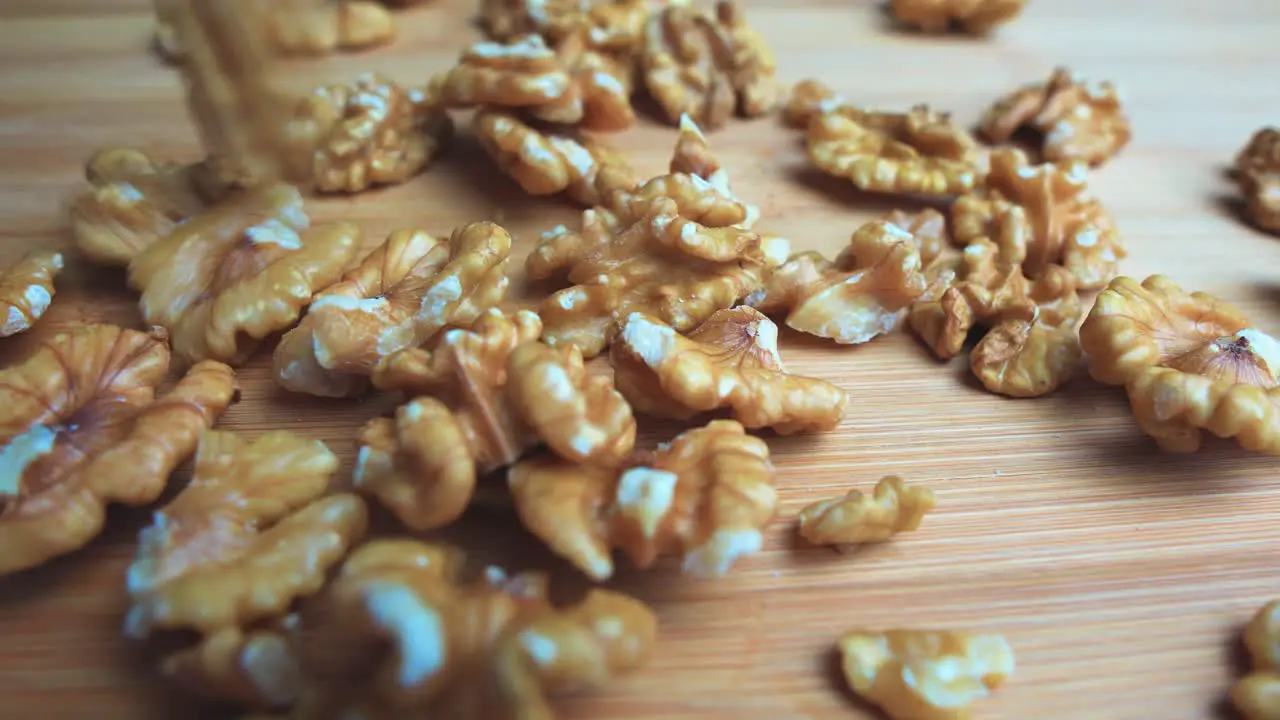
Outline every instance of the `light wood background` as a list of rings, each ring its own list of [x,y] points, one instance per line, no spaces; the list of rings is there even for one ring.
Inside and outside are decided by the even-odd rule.
[[[1215,442],[1195,456],[1162,455],[1133,427],[1122,392],[1079,377],[1055,396],[1022,402],[991,396],[969,379],[964,359],[939,365],[907,334],[840,349],[784,333],[782,351],[793,369],[838,382],[852,394],[847,418],[835,433],[773,440],[783,507],[762,552],[714,583],[683,580],[669,564],[646,574],[624,571],[614,584],[653,603],[662,619],[661,642],[648,668],[602,691],[565,701],[564,718],[796,718],[871,717],[835,681],[832,641],[850,626],[963,627],[1004,632],[1017,650],[1019,672],[980,712],[983,717],[1136,720],[1217,717],[1225,688],[1239,671],[1238,630],[1256,606],[1280,595],[1280,491],[1274,461]],[[784,80],[819,77],[862,104],[899,109],[924,100],[971,122],[992,98],[1061,64],[1126,88],[1136,141],[1092,180],[1129,241],[1128,275],[1163,274],[1242,303],[1266,331],[1280,331],[1280,243],[1238,222],[1222,170],[1254,128],[1280,120],[1280,4],[1270,0],[1032,0],[1024,16],[989,40],[919,38],[889,30],[877,2],[846,0],[747,0],[750,17],[776,47]],[[146,52],[151,26],[147,0],[3,0],[0,4],[0,264],[33,247],[69,247],[62,206],[90,152],[104,145],[134,145],[175,160],[195,158],[194,133],[185,119],[177,76]],[[113,512],[108,533],[87,550],[23,576],[0,579],[0,718],[196,718],[194,708],[155,679],[145,652],[120,638],[123,576],[144,511]],[[358,221],[372,246],[393,228],[414,225],[440,232],[478,218],[500,220],[518,236],[521,258],[539,231],[576,215],[563,201],[526,198],[465,139],[425,175],[402,187],[324,203],[319,214]],[[773,119],[737,123],[712,136],[742,195],[762,205],[765,227],[786,234],[801,248],[835,252],[859,223],[895,206],[807,170],[795,136]],[[917,533],[850,555],[795,545],[791,520],[801,505],[894,472],[935,488],[940,506]],[[397,43],[375,52],[298,65],[299,84],[376,68],[403,82],[420,82],[448,64],[471,36],[472,0],[439,0],[404,13]],[[243,401],[224,416],[221,427],[252,434],[280,426],[326,440],[350,469],[355,427],[392,406],[391,398],[335,403],[291,396],[272,386],[265,353],[242,370]],[[139,322],[121,274],[73,261],[59,280],[56,302],[36,333],[0,343],[3,362],[17,360],[38,336],[88,320]],[[567,587],[576,580],[499,515],[476,514],[443,535],[463,541],[481,559],[515,568],[552,567]],[[661,170],[675,135],[670,128],[648,121],[614,139],[644,171]],[[654,426],[644,436],[653,442],[676,429]]]

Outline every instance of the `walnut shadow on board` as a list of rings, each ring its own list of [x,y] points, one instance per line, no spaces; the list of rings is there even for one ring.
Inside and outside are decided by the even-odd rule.
[[[942,198],[931,198],[915,195],[878,193],[861,190],[850,183],[848,179],[830,175],[811,165],[796,165],[786,169],[785,180],[795,184],[833,204],[844,208],[878,216],[896,210],[915,212],[928,208],[945,212],[950,201]]]

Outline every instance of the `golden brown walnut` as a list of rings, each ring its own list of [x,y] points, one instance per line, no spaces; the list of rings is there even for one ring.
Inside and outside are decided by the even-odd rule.
[[[745,117],[756,117],[772,111],[780,102],[781,90],[775,77],[776,65],[773,54],[762,36],[747,23],[739,3],[728,0],[719,0],[714,16],[684,3],[672,3],[650,15],[644,34],[642,65],[646,88],[674,125],[686,113],[702,127],[713,130],[723,126],[736,110]]]
[[[540,34],[550,43],[555,44],[572,35],[585,32],[586,37],[592,47],[613,50],[633,50],[639,41],[649,12],[643,0],[533,0],[481,0],[480,18],[486,32],[491,39],[501,41],[532,33]]]
[[[940,212],[930,207],[913,213],[901,210],[894,210],[882,216],[881,220],[912,236],[920,256],[921,265],[927,267],[940,257],[948,242],[946,217]],[[870,239],[855,232],[850,243],[837,257],[835,261],[836,267],[847,270],[858,268],[857,253],[857,242],[866,242]]]
[[[464,558],[455,549],[408,540],[378,540],[356,550],[324,593],[304,606],[293,634],[307,689],[296,711],[296,717],[331,720],[358,716],[372,720],[415,717],[552,719],[555,715],[549,697],[600,686],[645,664],[656,638],[656,616],[640,602],[609,590],[593,589],[574,605],[552,606],[545,576],[530,574],[507,578],[494,568],[486,581],[465,583],[460,576]]]
[[[1255,132],[1246,146],[1238,153],[1233,170],[1246,203],[1246,211],[1250,219],[1261,229],[1280,233],[1280,130],[1267,126]]]
[[[1244,641],[1252,663],[1252,671],[1235,683],[1230,692],[1232,703],[1247,720],[1272,720],[1280,716],[1280,601],[1272,601],[1259,609],[1244,630]]]
[[[807,129],[814,117],[818,115],[840,111],[847,112],[846,108],[854,108],[847,100],[825,84],[815,79],[806,79],[794,84],[783,107],[783,118],[788,126],[801,130]]]
[[[388,43],[395,37],[394,18],[382,3],[371,0],[343,0],[342,2],[308,3],[308,7],[299,11],[292,8],[277,11],[273,14],[270,30],[277,47],[283,52],[296,55],[322,55],[338,50],[358,50]]]
[[[564,192],[575,201],[588,206],[602,203],[605,196],[614,190],[630,190],[636,183],[634,172],[618,152],[604,143],[568,134],[541,131],[523,122],[515,115],[498,110],[486,109],[477,112],[473,120],[473,130],[490,157],[530,195],[541,196]]]
[[[945,33],[955,26],[967,33],[978,35],[987,34],[997,26],[1011,21],[1021,13],[1026,0],[893,0],[890,9],[895,19],[900,23],[918,28],[925,33]]]
[[[55,293],[54,278],[62,270],[64,263],[61,253],[53,252],[33,252],[24,257],[11,267],[0,273],[0,337],[8,337],[28,330],[42,317],[50,305]]]
[[[420,346],[448,326],[470,326],[482,312],[502,302],[510,282],[505,272],[512,238],[501,226],[480,221],[458,228],[449,239],[438,238],[419,230],[398,230],[338,282],[316,295],[301,323],[283,336],[274,354],[274,372],[278,382],[289,390],[330,397],[354,396],[367,389],[368,377],[379,360],[403,348]]]
[[[904,113],[872,112],[846,106],[813,115],[805,135],[808,158],[823,172],[850,180],[855,187],[870,192],[948,196],[969,192],[981,182],[975,161],[976,143],[966,131],[955,126],[948,113],[939,113],[921,104]]]
[[[156,399],[154,390],[165,378],[170,358],[163,339],[109,325],[88,325],[44,341],[24,362],[0,371],[0,489],[0,575],[35,566],[83,546],[102,531],[107,503],[146,505],[161,495],[171,472],[195,451],[198,433],[211,425],[233,400],[238,386],[229,367],[212,361],[197,364],[164,395]]]
[[[1072,377],[1079,366],[1083,353],[1074,324],[1052,325],[1038,319],[1031,320],[1011,319],[995,325],[974,348],[970,356],[971,371],[987,389],[994,393],[1014,397],[1040,397],[1056,390]]]
[[[193,695],[212,702],[229,703],[243,707],[271,708],[284,706],[296,701],[301,691],[301,673],[285,633],[278,626],[246,630],[232,626],[219,629],[204,637],[195,645],[168,655],[161,663],[161,674]]]
[[[660,417],[683,419],[722,408],[729,408],[733,417],[748,428],[769,427],[782,434],[833,429],[843,417],[848,394],[841,388],[823,380],[792,374],[784,369],[777,346],[777,326],[754,308],[743,307],[715,312],[710,319],[685,337],[658,319],[638,312],[626,317],[609,355],[618,389],[636,411]]]
[[[296,189],[286,184],[256,187],[187,221],[163,240],[146,249],[129,263],[129,285],[142,292],[140,307],[144,321],[168,330],[175,356],[184,363],[211,358],[234,364],[244,362],[264,337],[293,325],[316,291],[336,281],[358,246],[359,230],[353,223],[336,223],[312,226]]]
[[[537,444],[544,444],[567,461],[615,465],[633,449],[636,424],[628,405],[607,377],[587,375],[581,354],[575,348],[553,349],[535,341],[542,328],[535,314],[524,310],[507,316],[495,309],[483,314],[471,331],[448,330],[433,350],[409,349],[389,356],[375,368],[374,384],[383,389],[404,390],[417,397],[397,410],[394,418],[373,419],[361,432],[354,485],[375,495],[410,528],[420,530],[442,526],[456,520],[471,502],[478,476],[508,466]]]
[[[525,35],[503,42],[480,42],[465,49],[455,66],[429,83],[428,94],[433,96],[446,107],[459,108],[478,106],[491,106],[507,108],[533,108],[557,101],[570,91],[571,78],[554,50],[538,35]]]
[[[855,488],[843,496],[819,501],[805,507],[799,512],[799,533],[806,541],[816,544],[855,544],[885,542],[898,533],[917,530],[925,514],[933,510],[936,504],[936,497],[932,490],[917,486],[909,486],[900,476],[886,476],[877,483],[873,496],[867,496]]]
[[[746,303],[765,313],[786,313],[785,324],[793,329],[844,344],[860,344],[893,330],[906,315],[908,307],[924,293],[927,285],[914,237],[893,224],[878,220],[855,230],[846,259],[857,268],[846,272],[812,251],[797,254],[773,272],[763,292],[747,297]]]
[[[896,720],[965,720],[971,716],[970,706],[1004,683],[1016,670],[1013,649],[1000,634],[959,631],[893,629],[883,631],[851,630],[837,641],[845,680],[856,694],[879,707],[887,716]]]
[[[307,185],[322,193],[356,193],[374,186],[402,183],[424,169],[440,152],[453,134],[453,121],[420,89],[406,89],[378,73],[360,76],[352,85],[321,85],[299,102],[285,130],[291,164],[289,175],[294,182]]]
[[[96,152],[85,165],[88,187],[79,192],[71,202],[69,210],[72,232],[77,248],[93,262],[122,267],[143,250],[169,235],[181,223],[206,209],[211,201],[219,198],[202,196],[201,176],[208,169],[203,165],[158,164],[143,152],[130,149],[109,149]]]
[[[762,531],[776,513],[775,473],[765,441],[747,434],[740,422],[718,420],[684,433],[652,453],[639,453],[623,468],[574,463],[548,456],[521,461],[509,472],[509,485],[521,523],[553,550],[595,580],[605,580],[613,574],[612,548],[621,548],[636,566],[647,569],[662,555],[680,555],[684,573],[696,577],[722,577],[740,557],[757,552],[763,545]]]
[[[1280,363],[1280,344],[1271,336],[1250,326],[1249,320],[1233,306],[1203,292],[1187,293],[1166,277],[1156,275],[1140,283],[1124,276],[1115,280],[1100,295],[1081,329],[1081,340],[1092,361],[1091,372],[1101,382],[1126,385],[1132,410],[1140,428],[1168,452],[1193,452],[1200,447],[1202,430],[1224,438],[1234,438],[1244,449],[1271,454],[1280,453],[1280,392],[1276,378]]]
[[[125,634],[140,638],[157,629],[192,629],[207,634],[281,616],[296,599],[312,594],[322,587],[327,573],[364,534],[367,520],[363,501],[351,494],[323,496],[339,460],[323,443],[280,430],[249,440],[230,432],[204,431],[200,437],[192,481],[178,496],[155,514],[154,523],[140,532],[137,554],[126,575],[132,605],[126,617]]]
[[[1055,69],[1046,83],[1028,85],[995,102],[980,121],[979,131],[986,139],[996,143],[1008,142],[1020,128],[1030,128],[1042,135],[1041,153],[1047,162],[1079,161],[1094,166],[1101,164],[1124,148],[1131,140],[1131,125],[1123,109],[1120,91],[1111,82],[1091,83],[1072,73],[1069,69],[1060,67]]]
[[[1072,272],[1082,290],[1101,288],[1115,276],[1119,262],[1127,256],[1123,241],[1109,214],[1087,190],[1088,173],[1082,163],[1029,165],[1026,155],[1015,149],[1001,149],[992,153],[986,187],[958,198],[951,208],[953,242],[963,246],[980,237],[999,238],[1001,217],[1015,206],[1025,211],[1027,224],[1014,243],[1022,246],[1022,265],[1029,278],[1038,278],[1050,264],[1062,265]]]

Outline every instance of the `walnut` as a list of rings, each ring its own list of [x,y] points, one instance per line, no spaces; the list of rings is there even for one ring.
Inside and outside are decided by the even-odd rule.
[[[533,458],[518,463],[509,472],[509,486],[521,522],[535,535],[593,579],[602,581],[614,574],[610,548],[620,547],[637,567],[650,568],[660,555],[679,554],[684,573],[696,577],[723,576],[739,557],[759,551],[763,541],[762,531],[775,515],[777,501],[773,468],[765,441],[746,434],[742,425],[732,420],[715,420],[703,427],[683,433],[653,453],[641,453],[623,468],[575,463],[551,457]]]
[[[1202,430],[1224,438],[1233,438],[1247,450],[1280,455],[1280,393],[1277,375],[1280,364],[1280,342],[1250,325],[1248,320],[1230,305],[1204,293],[1187,293],[1163,276],[1150,276],[1140,285],[1130,278],[1117,278],[1099,297],[1081,329],[1081,341],[1092,359],[1092,375],[1101,382],[1126,385],[1132,411],[1140,428],[1168,452],[1194,452],[1200,448]]]
[[[488,582],[463,583],[460,574],[463,557],[451,549],[410,540],[374,540],[353,553],[334,582],[318,597],[304,606],[293,635],[307,688],[295,712],[298,717],[362,717],[374,720],[413,717],[468,718],[553,718],[549,696],[596,687],[645,664],[656,638],[657,621],[652,611],[636,600],[608,590],[592,589],[576,604],[557,608],[549,602],[546,577],[532,574],[506,578],[494,569]]]
[[[920,104],[906,113],[870,112],[851,107],[843,107],[814,115],[805,134],[809,159],[826,174],[849,179],[858,189],[873,192],[946,196],[970,192],[980,181],[975,159],[976,143],[965,131],[954,126],[948,113],[935,112]]]
[[[1041,153],[1047,162],[1079,161],[1092,165],[1100,165],[1125,147],[1131,139],[1131,125],[1122,107],[1120,91],[1109,82],[1090,83],[1061,67],[1054,70],[1046,83],[1028,85],[995,102],[986,112],[979,124],[979,132],[991,142],[1002,143],[1009,141],[1020,128],[1028,127],[1042,135]]]
[[[958,27],[967,33],[978,35],[987,34],[997,26],[1011,21],[1021,13],[1026,0],[892,0],[891,12],[897,22],[916,27],[927,33],[945,33],[953,27]]]
[[[1230,692],[1231,701],[1246,720],[1269,720],[1280,716],[1280,601],[1272,601],[1259,609],[1244,630],[1244,643],[1249,653],[1253,670],[1235,683]]]
[[[393,17],[383,4],[372,0],[342,0],[341,2],[309,3],[304,8],[288,7],[277,9],[271,16],[270,33],[277,47],[284,53],[296,55],[322,55],[338,50],[358,50],[388,43],[393,39],[395,33]]]
[[[140,639],[156,629],[188,628],[210,634],[223,628],[279,617],[295,600],[320,590],[327,573],[366,532],[366,509],[358,497],[344,494],[322,497],[339,460],[322,442],[305,439],[286,431],[272,431],[251,441],[229,432],[206,431],[200,436],[192,482],[172,501],[156,513],[154,523],[140,532],[137,554],[126,575],[132,605],[126,617],[126,634]]]
[[[353,85],[322,85],[300,101],[284,131],[290,163],[289,174],[294,181],[312,186],[319,192],[357,193],[373,186],[402,183],[422,170],[437,156],[453,133],[453,123],[445,112],[437,106],[420,89],[405,89],[378,73],[358,77]]]
[[[140,308],[145,321],[168,330],[175,355],[184,362],[210,358],[235,364],[245,361],[261,339],[294,323],[317,289],[335,282],[358,246],[359,229],[350,222],[311,226],[298,191],[287,185],[257,187],[185,222],[164,240],[147,248],[129,263],[129,284],[142,292]]]
[[[917,530],[923,517],[935,508],[936,496],[927,488],[909,485],[899,476],[886,476],[877,483],[873,496],[869,497],[854,488],[844,496],[819,501],[805,507],[799,512],[799,533],[806,541],[816,544],[855,544],[885,542],[898,533]]]
[[[584,32],[592,47],[613,50],[631,50],[638,44],[648,15],[646,4],[643,0],[481,0],[481,21],[488,35],[495,40],[502,41],[533,33],[541,35],[548,41],[554,44],[572,35]]]
[[[161,673],[186,691],[205,700],[247,707],[281,707],[294,702],[301,692],[302,678],[295,655],[282,628],[269,627],[246,630],[233,626],[219,629],[204,637],[194,645],[166,656],[161,663]]]
[[[730,0],[719,0],[714,16],[682,3],[673,3],[651,14],[644,35],[642,66],[646,87],[673,124],[686,114],[703,127],[713,130],[723,126],[736,109],[745,117],[754,117],[769,113],[780,101],[780,89],[775,78],[776,66],[773,54],[761,35],[747,24],[739,4]]]
[[[1280,232],[1280,130],[1268,127],[1257,131],[1237,156],[1234,171],[1241,192],[1245,198],[1247,215],[1260,228],[1274,232]]]
[[[540,442],[562,457],[575,462],[615,464],[633,449],[636,425],[630,408],[605,377],[587,377],[581,354],[575,348],[553,349],[535,341],[541,329],[536,314],[523,310],[508,316],[492,309],[480,317],[472,331],[448,330],[433,350],[407,349],[386,358],[375,368],[374,385],[384,389],[401,389],[420,396],[398,409],[394,418],[377,418],[362,429],[355,479],[355,486],[376,496],[410,528],[421,530],[446,525],[460,516],[471,500],[478,476],[509,465]]]
[[[278,382],[287,389],[323,396],[338,397],[360,394],[367,388],[367,379],[380,359],[404,348],[420,346],[448,326],[469,326],[485,310],[498,304],[505,297],[509,282],[505,271],[512,237],[502,228],[494,223],[478,222],[458,228],[447,241],[418,230],[397,230],[340,281],[316,295],[301,323],[283,336],[274,354],[274,371]]]
[[[77,248],[92,261],[105,265],[124,266],[141,251],[172,233],[178,225],[207,208],[207,199],[200,194],[198,176],[206,169],[201,165],[159,164],[140,151],[129,149],[109,149],[96,152],[86,164],[86,175],[89,185],[72,200],[69,210],[72,232]]]
[[[661,417],[685,419],[724,407],[730,408],[733,417],[749,428],[770,427],[782,434],[833,429],[843,417],[848,395],[842,388],[822,380],[791,374],[784,369],[777,347],[777,327],[767,317],[748,306],[714,312],[710,319],[685,337],[660,320],[638,312],[626,317],[610,353],[618,389],[637,411]]]
[[[1087,172],[1082,163],[1030,165],[1025,155],[1016,149],[1002,149],[992,153],[986,187],[958,198],[951,208],[953,240],[963,246],[980,237],[998,238],[1000,217],[1014,206],[1023,208],[1027,217],[1027,230],[1017,242],[1025,246],[1023,267],[1028,277],[1037,278],[1050,264],[1060,264],[1072,272],[1082,290],[1101,288],[1116,275],[1119,261],[1127,256],[1127,252],[1110,216],[1098,200],[1087,192]]]
[[[212,361],[196,364],[168,393],[156,399],[154,390],[165,378],[170,358],[163,339],[109,325],[87,325],[44,341],[23,363],[0,370],[0,474],[0,575],[28,568],[84,546],[102,531],[107,503],[146,505],[161,495],[171,472],[195,450],[197,434],[212,423],[233,401],[238,387],[229,367]]]
[[[823,83],[815,79],[808,79],[798,82],[793,86],[783,107],[783,118],[788,126],[805,131],[815,116],[827,113],[841,111],[852,106],[845,99]]]
[[[477,106],[491,106],[509,108],[532,108],[557,101],[571,90],[571,78],[556,53],[537,35],[526,35],[504,42],[481,42],[467,48],[460,57],[457,65],[429,83],[428,93],[448,107],[459,108]]]
[[[1053,325],[1038,319],[1026,320],[1014,318],[995,325],[974,348],[970,356],[971,371],[990,392],[1013,397],[1039,397],[1054,391],[1072,377],[1079,366],[1083,354],[1074,324]]]
[[[61,253],[53,252],[32,252],[0,274],[0,311],[3,315],[0,325],[0,337],[8,337],[28,330],[42,317],[49,306],[55,293],[54,279],[63,267],[64,263]]]
[[[881,217],[883,221],[912,236],[920,256],[921,265],[927,267],[940,257],[948,242],[948,236],[945,216],[937,210],[927,208],[914,213],[901,210],[894,210]],[[875,242],[876,238],[865,233],[854,232],[850,244],[836,257],[835,266],[844,269],[852,269],[858,267],[858,243]]]
[[[615,190],[630,190],[637,182],[629,165],[616,150],[600,142],[565,134],[542,132],[523,122],[512,114],[496,110],[479,110],[473,120],[473,129],[485,150],[506,174],[511,177],[530,195],[540,196],[564,192],[575,201],[588,206],[600,203],[605,195]]]
[[[1015,660],[1012,648],[1001,635],[960,631],[894,629],[885,631],[851,630],[838,640],[844,677],[854,692],[880,708],[888,717],[900,720],[959,720],[970,717],[970,705],[986,697],[1015,671]]]
[[[893,330],[907,314],[907,308],[926,290],[927,282],[921,271],[920,255],[912,235],[887,222],[879,221],[865,225],[856,232],[850,246],[859,256],[844,256],[858,268],[847,272],[811,251],[795,255],[774,271],[763,292],[747,297],[746,303],[766,313],[786,313],[785,324],[793,329],[819,337],[829,338],[840,344],[860,344]]]

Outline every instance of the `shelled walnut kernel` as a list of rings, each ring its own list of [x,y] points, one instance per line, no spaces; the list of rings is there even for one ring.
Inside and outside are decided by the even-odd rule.
[[[660,417],[685,419],[723,407],[731,408],[732,416],[749,428],[769,427],[782,434],[833,429],[843,417],[848,394],[837,386],[819,379],[792,374],[784,369],[777,347],[777,328],[766,316],[746,306],[714,313],[709,320],[685,336],[675,332],[670,326],[642,313],[633,313],[625,319],[610,354],[618,389],[637,411]]]
[[[262,338],[293,325],[316,291],[336,281],[357,248],[359,233],[355,224],[339,223],[311,226],[297,189],[284,185],[256,187],[185,222],[162,241],[149,247],[129,262],[129,285],[141,291],[140,307],[144,321],[168,330],[175,356],[186,363],[211,358],[235,364],[245,361]]]
[[[55,291],[54,279],[63,268],[64,262],[60,252],[32,252],[6,270],[0,272],[0,338],[15,335],[30,329],[44,314],[51,304]]]
[[[1280,233],[1280,130],[1268,126],[1255,132],[1248,143],[1238,154],[1235,162],[1234,173],[1241,192],[1245,199],[1247,215],[1261,229]]]
[[[394,232],[341,281],[315,295],[304,319],[282,337],[273,357],[276,380],[286,389],[323,396],[340,397],[358,394],[367,388],[367,379],[379,360],[401,349],[422,345],[448,326],[468,327],[481,313],[503,301],[510,281],[505,272],[512,238],[501,226],[481,221],[458,228],[449,239],[437,238],[419,230],[402,230]]]
[[[655,640],[657,622],[653,612],[637,600],[608,590],[593,589],[572,606],[551,605],[545,575],[526,574],[508,578],[495,567],[484,581],[467,583],[460,577],[464,558],[452,548],[405,539],[373,541],[355,551],[326,591],[303,607],[292,636],[302,671],[304,693],[294,713],[305,718],[359,715],[374,720],[414,717],[469,718],[511,717],[552,718],[551,696],[596,687],[644,665]]]
[[[1028,85],[996,101],[987,111],[979,123],[980,133],[988,140],[998,143],[1008,142],[1020,128],[1027,127],[1041,133],[1043,158],[1048,162],[1081,161],[1090,165],[1099,165],[1116,154],[1128,144],[1131,138],[1130,122],[1123,109],[1119,90],[1109,82],[1090,83],[1062,67],[1056,68],[1045,83]]]
[[[845,496],[826,499],[807,506],[799,512],[799,533],[808,542],[816,544],[857,544],[887,541],[897,533],[917,530],[925,514],[934,509],[936,502],[935,494],[927,488],[909,485],[899,476],[886,476],[877,483],[873,496],[868,496],[856,489],[850,490]]]
[[[1013,674],[1015,667],[1014,651],[1001,635],[957,631],[896,629],[884,631],[852,630],[838,640],[845,679],[854,692],[874,704],[894,720],[963,720],[970,717],[970,705],[986,697]]]
[[[1021,13],[1026,0],[892,0],[890,10],[896,20],[903,24],[916,27],[927,33],[943,33],[956,26],[968,33],[979,35],[988,33],[997,26],[1011,21]]]
[[[1230,692],[1232,703],[1247,720],[1273,720],[1280,715],[1280,602],[1272,601],[1259,609],[1244,630],[1244,642],[1250,657],[1253,670],[1235,683]]]
[[[1091,358],[1091,374],[1101,382],[1126,386],[1132,410],[1140,428],[1167,452],[1193,452],[1199,449],[1203,430],[1222,438],[1234,438],[1245,450],[1280,455],[1280,342],[1256,328],[1232,305],[1203,292],[1187,293],[1166,277],[1155,275],[1141,282],[1125,277],[1116,278],[1099,296],[1080,330],[1081,342]]]
[[[232,402],[238,389],[230,367],[211,361],[197,364],[165,394],[156,399],[155,390],[164,380],[169,367],[169,352],[162,339],[111,325],[87,325],[45,340],[25,361],[0,371],[0,479],[0,575],[40,565],[52,558],[81,548],[103,530],[107,504],[145,505],[159,498],[172,471],[195,451],[198,432],[210,426]]]

